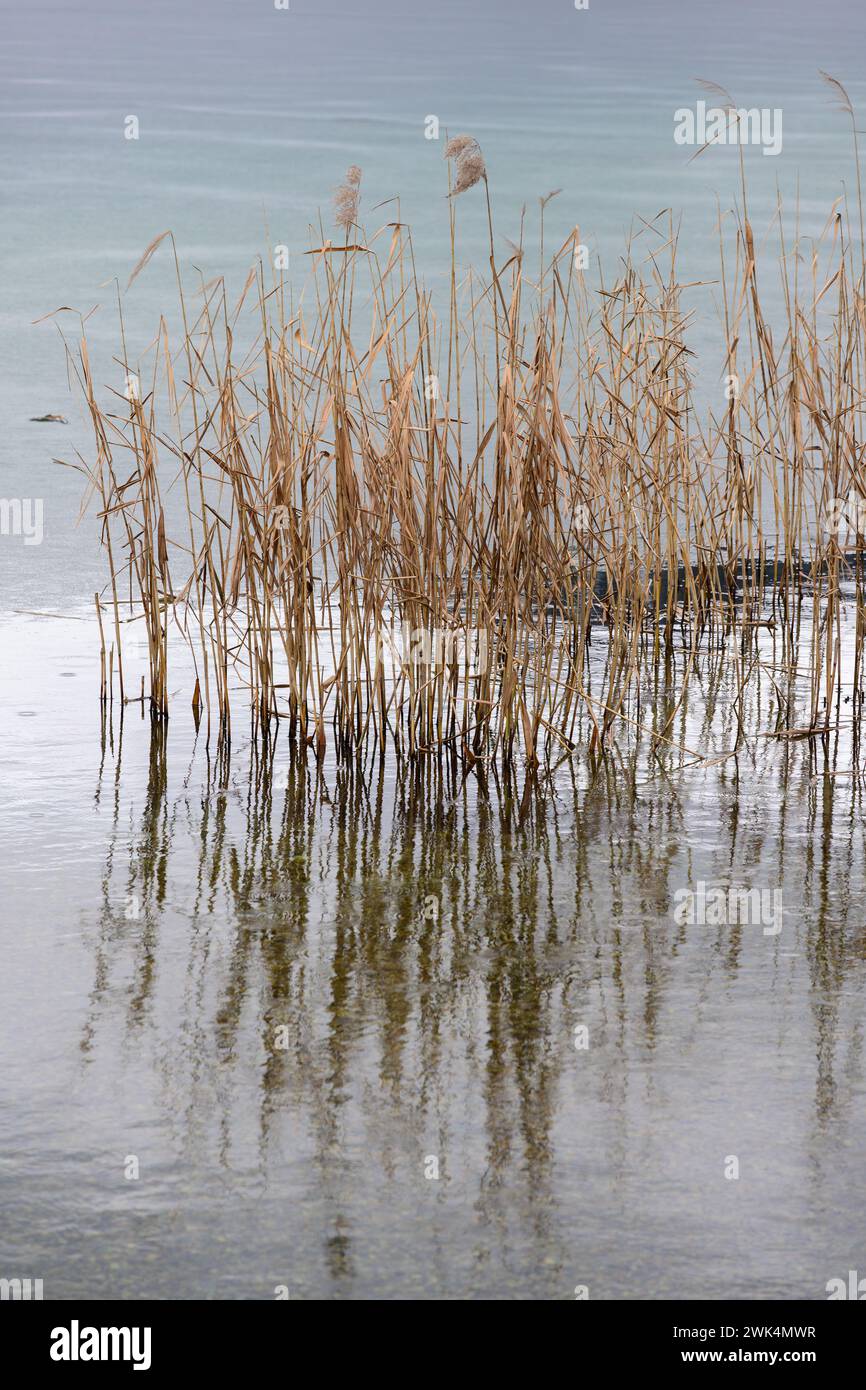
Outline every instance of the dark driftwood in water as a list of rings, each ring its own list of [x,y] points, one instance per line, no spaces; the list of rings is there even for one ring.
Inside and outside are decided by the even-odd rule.
[[[728,566],[719,563],[691,566],[693,581],[706,593],[708,579],[710,592],[721,597],[731,597],[735,603],[741,600],[744,587],[744,576],[749,588],[761,587],[772,589],[797,588],[811,580],[814,568],[812,560],[804,557],[793,560],[790,569],[785,559],[774,559],[756,563],[751,561],[737,561]],[[600,602],[593,605],[594,615],[600,612],[600,604],[609,596],[616,597],[616,586],[610,587],[606,571],[599,569],[594,586],[594,598]],[[858,564],[862,572],[866,572],[866,551],[851,551],[840,556],[841,563],[854,573]],[[659,574],[660,606],[665,607],[668,601],[669,571],[665,566]],[[684,600],[687,594],[685,565],[679,565],[677,573],[676,601]],[[651,572],[650,583],[652,606],[655,606],[655,576]],[[823,560],[817,570],[821,574],[827,574],[827,562]]]

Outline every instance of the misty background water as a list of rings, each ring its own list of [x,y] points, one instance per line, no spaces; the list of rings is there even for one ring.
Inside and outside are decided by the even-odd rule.
[[[611,274],[633,216],[682,211],[682,272],[695,280],[717,276],[716,201],[729,207],[736,191],[736,152],[715,150],[691,164],[672,138],[673,111],[698,99],[695,76],[722,82],[742,104],[784,108],[784,150],[776,160],[746,151],[753,226],[766,232],[779,187],[815,235],[852,170],[849,133],[816,71],[831,70],[866,110],[866,12],[860,4],[566,4],[302,4],[20,4],[0,3],[0,146],[4,201],[0,319],[0,493],[45,499],[45,543],[0,539],[0,678],[3,1058],[0,1134],[0,1276],[44,1278],[46,1297],[271,1297],[281,1284],[295,1297],[569,1297],[583,1284],[593,1297],[823,1297],[827,1280],[863,1266],[863,1002],[866,900],[862,802],[850,778],[825,778],[809,750],[759,743],[760,757],[667,773],[617,760],[593,781],[580,757],[545,792],[385,764],[293,763],[284,739],[269,759],[238,730],[228,763],[177,712],[164,744],[134,710],[101,724],[95,635],[83,612],[104,579],[92,519],[75,529],[81,479],[51,462],[91,448],[54,325],[33,321],[65,304],[86,313],[99,381],[121,386],[113,294],[154,234],[173,228],[186,273],[225,274],[238,292],[256,255],[286,241],[295,273],[314,221],[350,162],[364,167],[363,212],[399,195],[422,275],[434,288],[448,273],[443,144],[423,139],[426,115],[482,141],[500,238],[516,235],[522,205],[561,187],[546,216],[551,245],[578,225]],[[778,936],[752,926],[685,928],[671,918],[675,892],[700,880],[781,888],[785,908]],[[163,311],[174,324],[173,268],[158,255],[123,301],[132,357],[148,346]],[[678,732],[721,756],[734,740],[729,701],[705,699]],[[459,204],[459,259],[484,264],[484,203],[468,194]],[[718,343],[710,288],[696,295],[698,342]],[[49,410],[69,416],[69,426],[30,423]],[[122,138],[127,114],[140,117],[140,140]],[[23,617],[19,609],[59,610],[64,619]],[[739,1181],[723,1176],[730,1155],[741,1161]]]

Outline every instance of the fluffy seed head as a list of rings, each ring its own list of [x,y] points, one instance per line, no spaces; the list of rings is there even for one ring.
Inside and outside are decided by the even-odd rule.
[[[477,145],[473,148],[467,148],[458,159],[456,167],[456,178],[453,190],[454,195],[460,194],[473,186],[486,176],[486,165],[480,149]]]
[[[334,198],[336,223],[347,230],[358,221],[360,194],[360,186],[362,171],[358,166],[352,165],[347,170],[344,182],[337,188]]]
[[[447,143],[445,148],[443,158],[448,159],[458,157],[465,150],[471,146],[477,146],[477,141],[471,136],[467,134],[461,134],[450,139]]]

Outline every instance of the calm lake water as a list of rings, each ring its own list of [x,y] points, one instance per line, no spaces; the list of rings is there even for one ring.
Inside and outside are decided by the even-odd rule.
[[[43,1278],[46,1298],[271,1298],[281,1285],[295,1298],[571,1298],[584,1285],[592,1298],[824,1298],[827,1280],[866,1267],[864,1231],[866,890],[863,801],[850,776],[824,777],[820,751],[755,740],[755,755],[691,768],[616,759],[594,777],[580,754],[544,788],[462,776],[444,761],[417,770],[371,754],[358,764],[294,759],[282,734],[270,753],[251,743],[238,717],[230,758],[196,737],[185,696],[163,737],[134,708],[100,719],[97,640],[86,605],[105,578],[91,517],[76,527],[82,480],[51,461],[92,447],[54,324],[33,321],[65,304],[86,313],[98,381],[117,380],[113,276],[123,283],[152,236],[172,226],[187,273],[225,274],[239,290],[256,255],[286,241],[301,279],[309,228],[350,162],[364,166],[364,212],[385,222],[399,212],[413,225],[419,270],[435,288],[448,267],[442,144],[423,139],[426,115],[482,140],[501,237],[515,235],[522,206],[561,186],[547,213],[552,245],[577,225],[612,270],[633,216],[683,211],[683,271],[698,280],[717,276],[716,198],[729,207],[736,188],[735,155],[722,149],[691,165],[671,137],[674,109],[696,101],[695,76],[719,80],[744,103],[784,108],[785,150],[776,160],[748,150],[752,223],[768,229],[778,185],[816,235],[852,169],[849,136],[816,71],[834,71],[866,111],[866,9],[861,4],[645,3],[419,5],[292,2],[290,11],[230,3],[0,4],[0,155],[4,172],[0,325],[0,492],[45,500],[43,545],[0,537],[0,871],[4,887],[0,950],[0,1276]],[[782,901],[769,923],[677,922],[676,896],[699,885],[757,885]],[[175,303],[170,261],[157,257],[124,300],[133,357]],[[676,737],[722,757],[735,736],[729,682],[684,709]],[[461,259],[483,264],[486,225],[482,204],[460,203]],[[697,301],[697,340],[717,344],[712,286]],[[68,426],[30,423],[45,411],[66,414]],[[127,115],[140,117],[140,140],[123,139]]]
[[[648,772],[620,757],[593,778],[580,754],[541,793],[495,776],[463,782],[448,762],[413,770],[372,756],[356,765],[293,759],[284,735],[268,756],[237,728],[230,758],[217,757],[182,711],[156,736],[131,706],[104,729],[92,687],[94,634],[85,620],[4,619],[0,639],[18,658],[3,680],[4,801],[0,810],[0,869],[5,887],[3,947],[2,1265],[45,1279],[46,1297],[270,1298],[281,1285],[294,1297],[571,1298],[579,1284],[594,1298],[823,1298],[827,1281],[863,1263],[862,1156],[866,1140],[863,999],[866,971],[864,810],[849,778],[816,776],[807,751],[757,740],[758,755],[710,767]],[[681,893],[700,885],[755,885],[782,896],[762,918],[723,925],[674,918]],[[725,687],[688,707],[688,730],[711,755],[730,750],[734,734]]]

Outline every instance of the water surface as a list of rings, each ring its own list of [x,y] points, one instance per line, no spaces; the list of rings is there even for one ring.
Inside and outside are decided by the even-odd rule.
[[[807,751],[762,741],[757,757],[661,774],[616,757],[593,776],[581,754],[543,788],[492,768],[484,779],[432,758],[415,767],[375,756],[342,764],[294,755],[282,733],[270,751],[251,745],[238,715],[231,755],[206,745],[182,712],[155,733],[133,706],[103,723],[89,679],[94,635],[87,624],[35,618],[2,625],[22,659],[4,681],[0,726],[7,753],[0,827],[5,904],[3,923],[2,1267],[44,1278],[46,1297],[272,1298],[281,1285],[295,1298],[569,1298],[584,1284],[591,1298],[823,1298],[826,1282],[862,1262],[862,1155],[866,1132],[862,1002],[866,962],[863,806],[851,778],[824,776]],[[778,931],[755,924],[679,925],[673,918],[677,891],[698,883],[766,885],[783,893]],[[710,752],[731,747],[730,716],[709,718]],[[733,1155],[741,1176],[724,1177]]]

